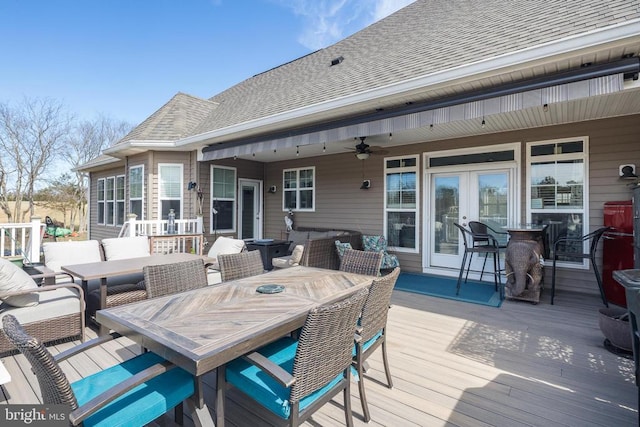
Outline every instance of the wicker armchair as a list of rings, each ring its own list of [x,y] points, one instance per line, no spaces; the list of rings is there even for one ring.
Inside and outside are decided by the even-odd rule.
[[[359,393],[365,422],[369,422],[371,418],[368,408],[364,385],[364,365],[367,358],[381,346],[388,389],[393,387],[389,366],[386,345],[386,325],[391,295],[400,272],[400,268],[396,267],[392,272],[380,278],[375,279],[369,289],[369,293],[365,302],[359,323],[358,335],[362,338],[355,343],[355,355],[352,360],[359,376]]]
[[[375,276],[379,275],[383,256],[382,252],[372,252],[350,249],[346,249],[341,261],[339,270],[347,272]]]
[[[264,269],[260,251],[255,250],[232,254],[219,254],[218,259],[221,275],[221,277],[223,282],[261,274],[264,272]]]
[[[4,332],[13,344],[25,355],[37,377],[44,404],[64,404],[70,407],[69,421],[71,425],[144,425],[154,420],[174,407],[179,408],[176,412],[176,418],[182,415],[182,402],[194,394],[194,380],[192,375],[151,352],[146,352],[122,363],[71,383],[59,366],[59,362],[95,346],[118,337],[117,333],[108,335],[81,344],[54,357],[39,340],[27,334],[14,316],[8,315],[2,319]]]
[[[349,297],[337,302],[312,309],[308,315],[297,342],[291,337],[284,337],[250,354],[237,359],[218,369],[218,400],[224,403],[224,394],[227,382],[262,405],[277,416],[288,421],[289,426],[299,426],[316,410],[342,391],[344,400],[345,419],[348,426],[353,425],[350,397],[350,369],[353,346],[353,341],[357,320],[368,292],[365,288]]]
[[[166,295],[182,292],[207,286],[207,281],[206,268],[202,259],[194,260],[170,264],[147,266],[143,268],[145,284],[148,298],[154,298]]]

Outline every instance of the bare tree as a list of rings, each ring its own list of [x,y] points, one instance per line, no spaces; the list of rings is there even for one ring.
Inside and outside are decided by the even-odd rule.
[[[80,227],[79,231],[85,231],[86,227],[88,191],[88,181],[85,173],[76,170],[77,168],[98,157],[104,149],[116,143],[126,135],[134,126],[126,121],[118,121],[100,114],[94,121],[82,121],[75,128],[67,143],[65,153],[65,160],[75,172],[75,180],[77,199],[78,217]]]
[[[0,160],[0,207],[7,215],[9,220],[23,222],[27,213],[34,214],[33,196],[36,186],[42,180],[57,158],[68,134],[71,120],[61,103],[48,98],[24,98],[22,102],[14,106],[0,102],[0,149],[2,153]],[[15,205],[11,208],[9,199],[15,200]],[[27,206],[24,210],[21,204],[27,201]]]

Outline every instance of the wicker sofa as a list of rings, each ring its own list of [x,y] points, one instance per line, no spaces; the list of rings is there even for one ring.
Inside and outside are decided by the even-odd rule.
[[[349,242],[354,249],[362,249],[362,235],[359,231],[309,227],[298,227],[288,233],[288,240],[292,242],[290,248],[291,251],[298,244],[304,245],[304,249],[300,265],[338,270],[340,262],[335,246],[335,241]]]

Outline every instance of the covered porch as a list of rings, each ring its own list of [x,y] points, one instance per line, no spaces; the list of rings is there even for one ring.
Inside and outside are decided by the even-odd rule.
[[[557,294],[555,305],[549,305],[549,292],[544,293],[539,305],[506,300],[501,309],[436,298],[394,290],[388,324],[389,353],[394,389],[384,387],[384,372],[379,351],[371,357],[367,379],[367,393],[373,426],[442,425],[477,426],[562,425],[635,425],[637,421],[637,392],[633,378],[633,361],[610,353],[603,346],[603,337],[598,327],[598,308],[602,307],[598,296],[566,292]],[[140,351],[138,346],[125,338],[94,349],[72,364],[64,362],[64,371],[74,380],[128,358]],[[38,385],[24,356],[3,357],[2,361],[12,377],[11,383],[3,384],[0,404],[38,402]],[[255,409],[235,393],[230,393],[226,412],[229,425],[280,425],[277,421]],[[341,399],[337,398],[333,404],[326,405],[304,425],[344,425]],[[363,425],[357,387],[351,389],[355,425]],[[215,396],[215,374],[205,377],[207,402],[212,408]],[[55,353],[69,348],[72,342],[53,347]],[[167,415],[160,423],[171,425],[173,419]],[[87,329],[88,338],[95,336],[95,331]],[[185,419],[186,425],[192,425],[190,419]]]

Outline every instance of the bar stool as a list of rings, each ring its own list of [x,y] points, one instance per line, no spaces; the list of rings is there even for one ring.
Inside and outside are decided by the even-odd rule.
[[[488,255],[489,254],[493,254],[494,269],[494,279],[496,291],[500,290],[501,296],[502,297],[501,283],[498,258],[499,256],[499,248],[496,239],[492,236],[488,235],[487,238],[488,244],[484,245],[474,246],[473,241],[473,234],[471,231],[457,223],[453,223],[461,232],[465,249],[463,254],[463,258],[457,283],[456,292],[458,296],[465,268],[468,270],[464,281],[467,282],[468,274],[474,252],[475,253]],[[467,256],[468,258],[468,266],[467,263]]]

